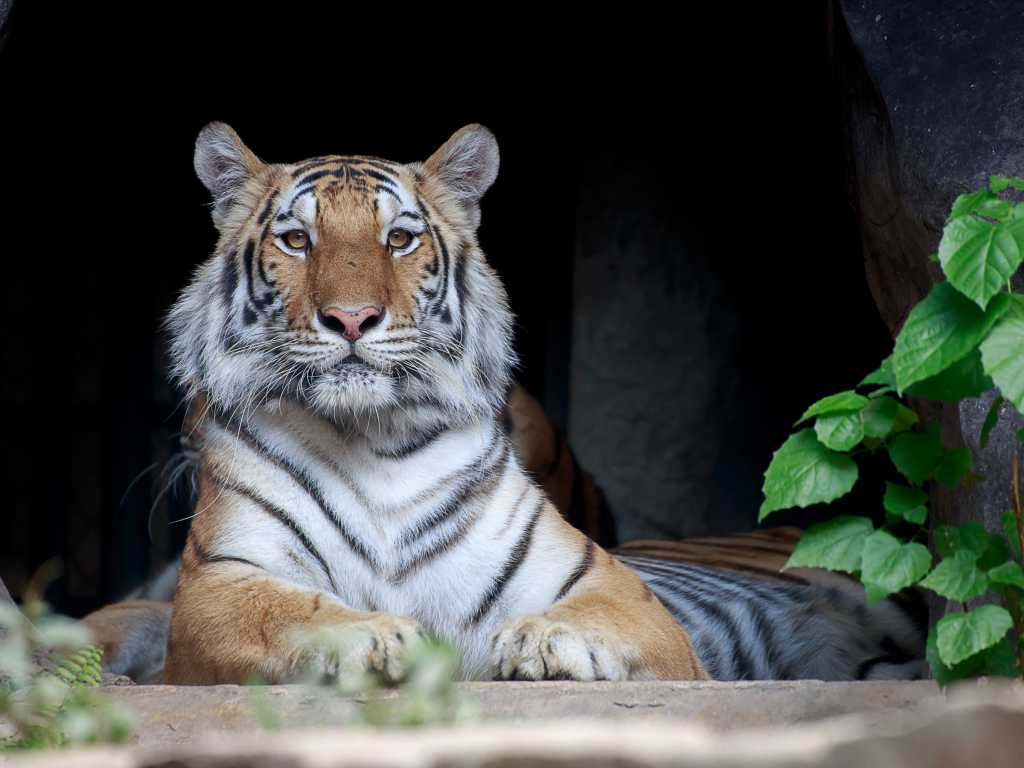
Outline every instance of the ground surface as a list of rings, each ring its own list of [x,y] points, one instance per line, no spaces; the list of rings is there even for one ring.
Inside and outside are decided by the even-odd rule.
[[[63,768],[262,768],[378,766],[437,767],[615,766],[804,767],[889,766],[1017,768],[1024,763],[1024,686],[969,685],[941,695],[933,683],[829,683],[804,681],[789,683],[489,683],[459,685],[458,694],[475,702],[475,722],[451,727],[379,728],[351,725],[366,700],[341,697],[326,690],[296,686],[191,688],[171,686],[108,688],[104,692],[135,710],[141,720],[132,744],[125,747],[82,747],[67,751],[18,756],[9,765]],[[266,728],[268,711],[273,711],[275,729]]]

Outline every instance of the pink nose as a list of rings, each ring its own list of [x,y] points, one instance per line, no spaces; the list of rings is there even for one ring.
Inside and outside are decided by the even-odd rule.
[[[356,312],[345,311],[337,308],[330,308],[321,312],[321,322],[330,329],[340,333],[346,340],[355,341],[363,335],[363,331],[367,330],[377,324],[378,320],[372,318],[380,318],[381,312],[373,307],[366,307]]]

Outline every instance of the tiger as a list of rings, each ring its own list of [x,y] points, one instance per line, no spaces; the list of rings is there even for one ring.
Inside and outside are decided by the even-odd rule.
[[[228,127],[213,123],[197,141],[196,170],[212,194],[221,242],[172,314],[178,378],[191,390],[182,443],[191,461],[203,454],[195,522],[179,569],[176,563],[128,601],[102,609],[84,620],[108,646],[109,671],[128,672],[139,682],[235,682],[245,670],[271,681],[291,680],[303,666],[335,674],[341,665],[314,649],[288,646],[287,628],[323,621],[324,606],[347,608],[340,621],[372,637],[361,664],[399,675],[401,638],[421,627],[456,640],[468,658],[463,679],[756,679],[913,679],[923,675],[927,612],[920,594],[903,592],[868,607],[862,586],[848,577],[814,569],[782,570],[802,532],[789,528],[686,540],[615,543],[613,523],[600,495],[536,400],[507,378],[511,360],[506,297],[475,243],[480,199],[496,175],[497,148],[487,130],[474,125],[457,134],[426,163],[403,166],[374,158],[325,157],[290,166],[266,166],[255,158]],[[308,336],[320,318],[295,302],[316,295],[316,240],[349,255],[354,247],[339,236],[347,223],[366,251],[387,236],[397,209],[417,216],[398,220],[419,243],[386,259],[376,256],[382,272],[411,255],[421,266],[404,332],[429,347],[430,364],[401,358],[391,370],[366,344],[350,345],[371,359],[353,370],[356,380],[338,379],[337,362],[309,371],[332,336]],[[363,518],[326,519],[337,510],[330,503],[365,478],[367,467],[386,470],[473,424],[479,480],[438,465],[449,457],[431,457],[433,510],[412,531],[437,538],[410,558],[426,589],[406,602],[385,590],[409,584],[392,573],[372,573],[364,523],[373,511],[347,500]],[[448,578],[478,528],[494,518],[508,534],[519,516],[518,532],[495,557],[493,540],[474,569],[456,570],[456,587],[475,587],[491,612],[475,632],[452,621]],[[632,621],[643,634],[666,627],[660,604],[685,633],[651,650],[615,623]],[[308,237],[306,259],[275,244],[300,224]],[[518,590],[540,600],[539,613],[513,617]],[[666,654],[679,661],[672,670],[641,661],[643,653]],[[553,632],[555,652],[537,642],[536,616]],[[367,313],[355,330],[381,334],[382,321]],[[501,486],[514,482],[521,495],[509,514]],[[630,590],[610,596],[602,567]],[[368,629],[363,622],[384,610],[400,616]],[[325,375],[341,391],[338,402],[323,391]],[[268,346],[291,352],[284,360],[265,357]],[[266,541],[254,541],[242,520],[262,531]],[[525,500],[537,504],[525,525],[521,518]],[[305,613],[280,599],[280,589],[295,598]],[[275,632],[273,647],[262,638],[268,621]],[[576,609],[575,597],[606,602]],[[356,449],[362,444],[372,455],[360,466]],[[598,627],[584,623],[595,614],[604,614]]]
[[[403,164],[372,157],[328,155],[292,164],[268,164],[258,159],[226,123],[210,123],[197,136],[194,169],[210,193],[219,243],[170,312],[172,375],[192,395],[207,398],[197,505],[178,573],[162,680],[169,684],[282,682],[308,675],[331,679],[353,669],[367,669],[396,681],[404,676],[407,646],[425,633],[445,639],[459,649],[461,679],[700,680],[709,677],[686,631],[636,575],[564,519],[519,464],[498,419],[515,359],[511,344],[512,317],[504,289],[477,243],[481,198],[496,178],[500,154],[492,132],[478,124],[461,128],[426,161]],[[325,630],[345,630],[344,647],[309,640]]]

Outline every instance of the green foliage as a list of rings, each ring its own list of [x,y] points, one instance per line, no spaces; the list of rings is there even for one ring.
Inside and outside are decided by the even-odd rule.
[[[860,572],[862,555],[865,540],[875,530],[870,518],[847,516],[838,516],[829,521],[811,526],[799,542],[784,568],[799,567],[816,567],[853,573]]]
[[[980,309],[973,301],[957,291],[950,282],[936,284],[929,293],[910,313],[897,339],[893,355],[893,367],[900,395],[910,386],[934,376],[972,352],[987,335],[998,319],[1009,309],[1010,302],[1007,294],[999,294],[993,298],[991,305],[987,310]]]
[[[803,507],[817,503],[830,501],[843,495],[852,488],[858,477],[857,464],[847,456],[830,450],[819,442],[813,429],[805,429],[792,435],[774,455],[772,463],[767,473],[764,488],[766,499],[760,510],[759,520],[775,510],[796,506]]]
[[[59,641],[81,634],[68,621],[46,615],[45,605],[28,605],[26,612],[38,616],[36,622],[47,634],[40,637],[40,631],[15,607],[0,607],[0,628],[4,635],[0,664],[0,677],[8,683],[0,692],[0,715],[14,732],[5,738],[0,736],[0,753],[63,746],[101,741],[122,742],[131,734],[132,719],[129,713],[93,690],[101,683],[101,660],[103,649],[88,645],[60,661],[55,674],[39,673],[31,661],[31,645],[44,639]]]
[[[877,529],[869,518],[844,516],[808,528],[785,567],[816,567],[850,572],[863,582],[869,604],[916,583],[960,604],[994,593],[1003,603],[948,614],[930,630],[926,658],[940,686],[959,678],[978,675],[1024,675],[1024,571],[1018,527],[1021,514],[1016,478],[1014,482],[1015,508],[1001,516],[1001,533],[990,533],[982,523],[973,521],[956,528],[945,523],[943,507],[946,490],[985,479],[971,472],[971,450],[944,446],[936,421],[921,429],[916,414],[898,399],[906,396],[954,402],[1000,387],[982,427],[978,449],[983,448],[1007,403],[1024,412],[1024,296],[1012,293],[1009,278],[1024,261],[1024,205],[1002,199],[998,194],[1009,187],[1024,191],[1024,179],[991,176],[989,188],[956,198],[935,258],[946,276],[908,315],[889,357],[853,389],[820,399],[804,412],[797,425],[814,418],[814,423],[792,435],[776,453],[767,471],[760,520],[777,509],[830,502],[850,491],[859,476],[856,456],[874,456],[884,451],[907,484],[888,482],[882,502],[886,523]],[[933,480],[931,499],[923,486]],[[1024,428],[1016,436],[1024,442]]]
[[[412,726],[474,722],[479,714],[475,698],[460,693],[454,686],[461,663],[459,651],[448,642],[440,639],[415,637],[408,640],[404,647],[405,672],[400,681],[390,680],[380,673],[362,668],[361,663],[341,669],[337,678],[327,681],[313,677],[305,681],[311,714],[301,725],[308,727],[325,725],[320,717],[329,701],[340,697],[357,705],[350,717],[350,724],[378,726]],[[344,656],[357,640],[351,630],[327,629],[310,634],[297,635],[299,643],[316,643],[325,653]],[[276,730],[282,726],[273,702],[257,687],[250,692],[249,699],[257,720],[265,730]],[[262,685],[261,680],[249,680],[250,685]]]
[[[999,320],[985,339],[979,344],[985,370],[992,378],[1004,397],[1014,404],[1018,411],[1024,411],[1024,296],[1011,296],[1008,310]]]
[[[986,416],[980,433],[979,444],[979,449],[984,449],[987,444],[991,431],[997,423],[1000,408],[1005,399],[1001,395],[995,399]]]
[[[893,593],[910,586],[927,574],[931,564],[931,555],[924,545],[914,542],[904,543],[886,530],[877,530],[865,539],[862,558],[861,579],[865,586],[869,606]]]

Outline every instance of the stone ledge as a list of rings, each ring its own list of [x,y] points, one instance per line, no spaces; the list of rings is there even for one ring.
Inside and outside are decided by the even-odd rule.
[[[807,722],[783,728],[776,726],[720,732],[689,722],[668,721],[600,720],[532,723],[516,726],[494,722],[474,727],[419,729],[385,729],[353,728],[208,737],[198,743],[154,750],[97,747],[16,757],[9,764],[26,768],[335,768],[481,768],[574,767],[643,768],[687,766],[691,768],[852,768],[856,766],[905,766],[909,768],[974,768],[1019,768],[1024,750],[1024,688],[973,685],[964,695],[931,696],[934,706],[913,716],[903,726],[883,728],[864,714]],[[703,685],[693,689],[671,686],[664,699],[712,690]],[[719,689],[726,697],[745,691],[753,695],[763,684]],[[789,690],[794,697],[802,687],[824,684],[799,684]],[[853,688],[846,687],[847,696],[856,697]]]
[[[829,683],[818,681],[718,683],[710,682],[676,682],[582,683],[561,681],[549,682],[464,683],[457,686],[458,693],[474,698],[481,721],[523,724],[559,720],[607,720],[657,724],[693,724],[714,730],[789,725],[856,713],[869,713],[878,724],[900,725],[910,716],[942,706],[943,699],[933,681],[903,682]],[[342,727],[351,722],[354,709],[363,705],[360,700],[334,694],[331,689],[292,685],[257,687],[224,686],[203,687],[143,686],[104,689],[108,695],[134,710],[141,721],[132,742],[144,750],[192,742],[211,734],[251,733],[260,731],[259,709],[272,709],[276,724],[282,728]]]

